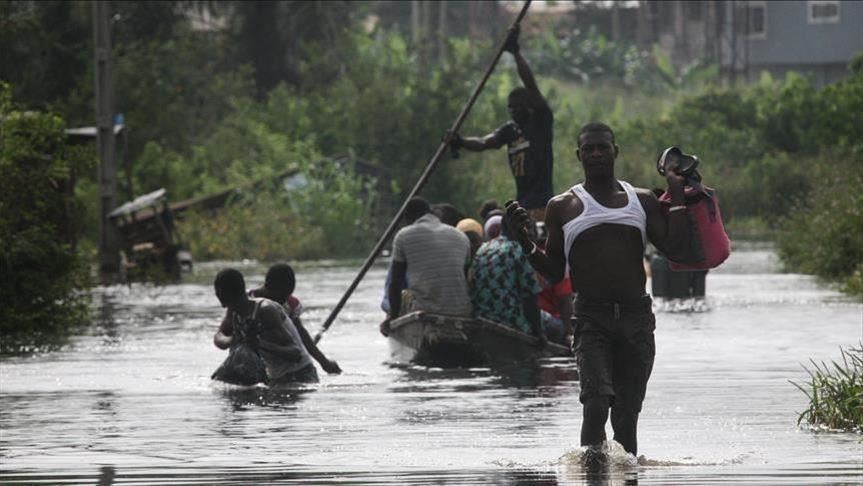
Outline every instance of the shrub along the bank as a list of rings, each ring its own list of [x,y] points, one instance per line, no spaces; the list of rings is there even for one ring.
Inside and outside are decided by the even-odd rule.
[[[92,167],[92,154],[83,148],[70,146],[66,143],[63,119],[53,114],[21,110],[12,102],[10,85],[0,82],[0,203],[0,303],[0,333],[5,339],[15,334],[47,334],[86,322],[88,314],[88,294],[83,290],[88,284],[88,268],[74,248],[76,230],[77,212],[70,190],[70,176],[75,172]]]
[[[822,278],[843,283],[844,290],[863,296],[860,273],[863,268],[863,169],[863,155],[840,155],[830,156],[826,155],[812,160],[808,170],[814,187],[807,196],[797,200],[795,207],[782,222],[777,245],[781,259],[790,270],[816,275]]]
[[[841,362],[834,361],[830,364],[812,362],[812,369],[804,367],[810,376],[809,381],[802,384],[793,383],[806,394],[810,401],[809,405],[799,416],[798,423],[805,421],[810,424],[836,430],[853,431],[863,434],[863,342],[857,348],[839,349],[842,357]]]
[[[699,155],[702,161],[700,168],[706,182],[719,190],[725,215],[731,222],[760,220],[776,232],[780,256],[788,270],[817,275],[829,280],[844,282],[843,290],[860,294],[863,287],[863,201],[860,190],[863,184],[863,126],[859,122],[859,113],[863,112],[863,72],[857,71],[844,80],[820,90],[799,75],[791,74],[781,82],[766,76],[754,85],[736,90],[713,90],[685,99],[663,115],[633,121],[625,125],[619,137],[622,147],[633,146],[637,160],[648,159],[663,147],[676,144]],[[654,185],[663,185],[655,174],[651,174]]]
[[[301,164],[298,175],[281,183],[277,181],[263,188],[239,194],[223,208],[217,211],[202,210],[183,215],[177,227],[195,258],[202,260],[250,258],[266,261],[293,259],[315,259],[352,257],[370,249],[376,235],[373,211],[376,201],[372,188],[374,181],[356,176],[352,168],[339,165],[331,161],[318,161]]]

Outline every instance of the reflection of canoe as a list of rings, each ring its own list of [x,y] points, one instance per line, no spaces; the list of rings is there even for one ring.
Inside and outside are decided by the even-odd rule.
[[[501,324],[480,318],[463,318],[419,311],[391,320],[390,341],[395,359],[402,361],[411,361],[419,364],[444,367],[460,367],[496,365],[545,357],[570,356],[569,348],[558,344],[549,343],[542,348],[537,347],[537,338]]]

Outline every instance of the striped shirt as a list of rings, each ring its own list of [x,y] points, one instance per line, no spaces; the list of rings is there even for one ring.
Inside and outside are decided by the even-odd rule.
[[[406,277],[418,308],[426,311],[461,316],[470,316],[472,311],[464,268],[470,263],[470,245],[468,237],[456,228],[443,224],[434,214],[425,214],[413,224],[401,229],[395,236],[393,246],[393,261],[406,263],[407,273]]]

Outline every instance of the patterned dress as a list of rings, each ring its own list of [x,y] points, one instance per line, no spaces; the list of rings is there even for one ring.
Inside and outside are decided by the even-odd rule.
[[[541,289],[535,277],[534,271],[520,245],[516,242],[502,235],[483,244],[477,252],[471,265],[471,297],[474,307],[474,315],[513,327],[525,333],[533,333],[530,321],[525,317],[522,306],[522,301],[527,298],[535,298]]]

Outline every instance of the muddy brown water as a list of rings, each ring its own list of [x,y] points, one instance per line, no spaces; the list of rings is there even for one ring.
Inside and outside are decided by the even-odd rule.
[[[641,418],[639,464],[612,447],[610,467],[598,473],[583,471],[579,465],[578,431],[582,420],[573,361],[558,359],[508,370],[446,370],[390,364],[388,343],[377,331],[385,267],[377,266],[370,272],[321,343],[323,351],[339,362],[345,374],[322,377],[320,385],[289,390],[237,389],[212,383],[209,376],[225,355],[211,343],[222,312],[209,284],[217,270],[231,264],[241,269],[253,285],[261,282],[265,268],[253,262],[203,263],[182,284],[166,286],[135,285],[100,288],[95,291],[95,324],[59,349],[0,357],[0,482],[7,484],[704,484],[862,484],[863,448],[860,435],[815,430],[797,425],[797,415],[807,404],[806,397],[790,383],[807,378],[802,363],[839,358],[839,348],[858,344],[863,338],[863,305],[803,275],[779,273],[775,254],[766,246],[739,247],[727,263],[707,276],[708,311],[686,312],[665,302],[657,305],[657,359]],[[313,331],[325,318],[351,280],[358,265],[342,261],[298,265],[298,294],[306,307],[305,322]]]

